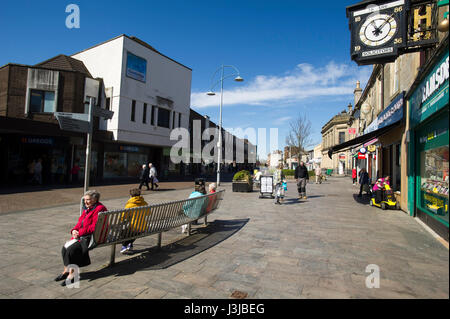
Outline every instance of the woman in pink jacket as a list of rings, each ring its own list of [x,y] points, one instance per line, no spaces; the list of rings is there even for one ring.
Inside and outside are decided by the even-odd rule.
[[[54,279],[58,281],[69,279],[73,282],[74,280],[74,269],[67,267],[70,265],[76,265],[80,267],[88,266],[91,262],[89,256],[89,244],[93,233],[95,229],[98,217],[98,212],[107,211],[105,206],[99,202],[100,195],[97,191],[93,190],[85,193],[84,198],[86,209],[84,209],[75,227],[71,231],[71,240],[64,245],[62,249],[62,255],[64,266],[64,272]],[[62,286],[66,286],[66,281],[63,281]]]

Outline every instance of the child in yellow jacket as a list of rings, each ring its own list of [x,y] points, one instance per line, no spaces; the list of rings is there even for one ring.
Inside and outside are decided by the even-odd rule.
[[[131,197],[126,204],[125,209],[134,208],[144,206],[148,206],[148,204],[141,195],[140,189],[133,189],[129,191]],[[138,225],[138,218],[134,213],[132,217],[128,215],[125,219],[125,212],[122,216],[122,220],[131,218],[130,226],[133,231],[138,232],[143,231],[144,223],[143,217]],[[135,239],[122,243],[122,247],[120,252],[123,253],[127,252],[133,249],[133,244]]]

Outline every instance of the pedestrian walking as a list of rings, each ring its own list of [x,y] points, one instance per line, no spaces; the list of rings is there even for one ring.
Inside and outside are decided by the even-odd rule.
[[[369,183],[369,176],[365,168],[362,168],[360,172],[360,191],[358,197],[362,197],[362,192],[365,191],[367,195],[370,195],[371,193]]]
[[[71,170],[72,179],[72,183],[75,184],[79,183],[78,182],[78,177],[80,169],[79,164],[78,166],[78,161],[76,161]]]
[[[148,204],[141,195],[141,189],[130,189],[130,198],[125,205],[125,209],[133,208],[138,207],[144,206],[148,206]],[[140,217],[140,223],[138,218],[134,216],[125,216],[125,212],[122,216],[122,220],[128,219],[130,221],[129,226],[130,224],[131,231],[138,233],[144,231],[144,223],[145,217]],[[122,254],[133,250],[133,244],[135,239],[127,241],[122,243],[122,247],[120,251]],[[129,232],[128,228],[124,231]],[[149,208],[147,214],[151,211]]]
[[[306,185],[309,180],[309,173],[303,161],[301,161],[299,166],[295,168],[295,177],[297,184],[299,196],[299,199],[307,199],[306,192]]]
[[[355,167],[354,169],[353,167],[352,172],[353,185],[356,185],[357,181],[357,171]]]
[[[86,208],[83,211],[76,225],[71,231],[71,240],[67,242],[62,248],[62,256],[64,267],[64,271],[54,279],[58,281],[69,279],[74,283],[74,269],[67,267],[70,265],[77,265],[78,267],[82,267],[92,264],[89,255],[89,244],[91,240],[91,237],[95,229],[98,218],[98,213],[108,210],[103,204],[99,202],[100,197],[100,193],[94,190],[90,190],[85,193],[84,200]],[[66,286],[66,281],[63,281],[62,286]]]
[[[28,183],[32,184],[34,181],[34,174],[36,162],[34,161],[36,160],[32,160],[28,165],[28,172],[29,176]]]
[[[159,187],[157,183],[159,182],[157,178],[157,171],[155,167],[154,167],[152,163],[149,163],[149,176],[151,184],[151,190],[154,190],[155,186],[157,188]]]
[[[322,176],[321,169],[319,165],[316,165],[315,172],[316,184],[322,183]]]
[[[139,179],[140,179],[140,184],[138,188],[139,188],[140,191],[142,187],[144,184],[147,188],[147,190],[150,190],[149,184],[150,178],[149,173],[150,175],[150,170],[148,166],[145,164],[143,164]]]
[[[34,170],[34,181],[35,181],[40,185],[42,185],[42,160],[43,159],[39,158],[35,165]]]

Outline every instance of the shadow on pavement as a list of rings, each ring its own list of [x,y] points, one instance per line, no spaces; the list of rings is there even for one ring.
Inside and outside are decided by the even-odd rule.
[[[369,205],[371,197],[370,195],[365,194],[360,197],[359,196],[358,194],[353,194],[353,197],[356,202],[360,204],[367,205]]]
[[[112,267],[108,267],[95,271],[82,273],[81,281],[86,280],[92,281],[102,278],[112,276],[124,276],[133,274],[138,271],[164,269],[174,265],[194,256],[216,245],[230,237],[241,229],[248,223],[249,219],[240,219],[238,220],[219,220],[209,223],[207,227],[193,229],[190,236],[182,239],[163,247],[159,251],[157,247],[141,250],[135,250],[135,253],[140,255],[118,262]]]

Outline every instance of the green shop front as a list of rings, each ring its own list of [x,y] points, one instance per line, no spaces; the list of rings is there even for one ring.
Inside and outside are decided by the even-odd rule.
[[[409,186],[408,203],[410,215],[417,217],[445,239],[449,241],[449,215],[448,210],[449,196],[449,64],[448,41],[447,44],[440,48],[434,58],[424,66],[409,94],[410,116],[410,128],[408,152],[408,180]]]

